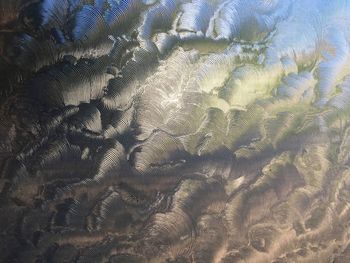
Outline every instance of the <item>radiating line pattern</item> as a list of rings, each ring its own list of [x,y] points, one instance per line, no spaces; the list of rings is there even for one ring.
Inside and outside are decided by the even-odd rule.
[[[0,262],[29,262],[126,263],[130,262],[225,263],[284,263],[301,262],[350,263],[350,0],[32,0],[0,0]]]

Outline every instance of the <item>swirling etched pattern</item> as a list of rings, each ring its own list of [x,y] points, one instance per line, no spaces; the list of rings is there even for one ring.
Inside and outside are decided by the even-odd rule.
[[[350,262],[350,0],[27,0],[0,0],[0,228],[0,262],[166,262],[227,263]]]

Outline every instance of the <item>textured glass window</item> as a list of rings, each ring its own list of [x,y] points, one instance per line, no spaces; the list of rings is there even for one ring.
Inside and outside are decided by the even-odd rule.
[[[130,262],[235,263],[350,262],[350,0],[0,0],[0,262],[87,262],[126,263]]]

